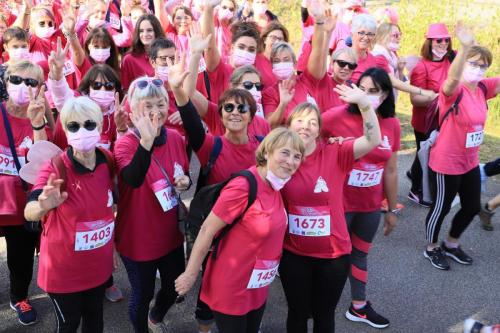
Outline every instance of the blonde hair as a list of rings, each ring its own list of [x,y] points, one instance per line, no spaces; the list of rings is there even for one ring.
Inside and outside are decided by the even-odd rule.
[[[375,44],[377,44],[385,46],[389,43],[392,32],[392,28],[395,27],[401,32],[401,31],[400,27],[396,24],[390,23],[385,22],[387,23],[382,23],[378,28],[376,34],[375,40]]]
[[[278,42],[273,45],[270,56],[271,61],[272,63],[273,58],[279,53],[284,51],[288,51],[291,55],[292,61],[295,65],[297,63],[296,56],[292,47],[289,43],[285,42]]]
[[[65,103],[61,111],[60,115],[61,125],[66,132],[66,126],[69,122],[74,121],[81,123],[85,122],[87,120],[92,120],[96,122],[100,130],[102,128],[103,116],[102,112],[99,106],[92,100],[86,96],[82,96],[74,98],[68,99]]]
[[[23,60],[18,62],[17,62],[8,66],[6,71],[4,74],[4,81],[8,81],[9,76],[21,72],[28,72],[34,76],[36,80],[38,80],[41,85],[44,81],[44,76],[42,68],[39,65],[27,60]]]
[[[308,102],[304,102],[304,103],[299,104],[294,108],[292,112],[287,119],[286,124],[287,127],[291,127],[290,126],[293,120],[305,114],[311,113],[311,112],[316,114],[318,122],[318,126],[321,131],[322,124],[321,113],[317,106],[314,104]]]
[[[55,28],[55,18],[51,8],[41,4],[38,5],[32,8],[31,13],[31,18],[30,22],[31,28],[33,28],[34,29],[36,22],[41,16],[46,16],[50,18],[53,22]]]
[[[334,52],[332,54],[332,61],[338,60],[339,56],[345,53],[346,54],[357,64],[358,62],[358,56],[357,54],[352,48],[348,47],[349,48],[344,48],[338,49]]]
[[[480,60],[482,60],[489,66],[487,67],[491,66],[493,58],[492,55],[491,51],[487,48],[483,46],[477,45],[473,45],[469,50],[466,57],[469,59],[474,57],[478,55],[480,56]]]
[[[130,84],[128,92],[128,99],[130,104],[131,110],[135,109],[139,101],[146,99],[153,98],[165,98],[167,105],[169,101],[167,92],[163,85],[159,87],[152,83],[153,78],[147,76],[143,76],[136,79]],[[140,81],[148,81],[148,85],[142,89],[137,87],[137,83]]]
[[[275,150],[283,147],[289,143],[291,143],[292,147],[300,152],[303,160],[305,156],[305,148],[303,143],[301,139],[298,134],[293,131],[283,127],[278,127],[270,132],[264,139],[260,144],[256,151],[256,158],[257,166],[267,166],[267,160],[266,155],[272,154]]]

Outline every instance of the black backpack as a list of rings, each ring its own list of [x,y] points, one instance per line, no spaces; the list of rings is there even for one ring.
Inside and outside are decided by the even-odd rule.
[[[257,181],[252,173],[247,170],[243,170],[231,175],[227,180],[201,188],[195,195],[190,204],[189,212],[185,222],[186,252],[187,258],[189,258],[194,243],[202,225],[218,199],[222,190],[228,182],[237,177],[242,177],[246,178],[249,184],[249,190],[248,203],[242,214],[231,224],[224,227],[214,239],[212,245],[212,258],[216,259],[217,250],[220,241],[235,224],[241,219],[248,209],[255,201],[257,194]]]

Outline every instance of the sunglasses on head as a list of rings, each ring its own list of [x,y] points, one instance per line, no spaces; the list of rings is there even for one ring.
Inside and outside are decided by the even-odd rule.
[[[250,106],[246,104],[236,104],[238,105],[231,103],[225,103],[223,106],[224,111],[228,113],[232,113],[235,109],[235,107],[240,114],[244,114],[250,111]]]
[[[69,132],[75,133],[79,130],[81,126],[80,123],[74,121],[70,121],[66,126]],[[83,128],[88,131],[92,131],[93,130],[97,127],[97,123],[95,121],[91,120],[86,120],[83,124]]]
[[[17,85],[21,84],[23,81],[27,87],[28,86],[35,88],[39,85],[39,81],[35,79],[29,78],[23,78],[19,76],[14,75],[10,75],[8,79],[12,84]]]
[[[261,91],[262,89],[262,84],[260,83],[254,83],[250,81],[246,81],[242,83],[243,87],[247,90],[251,90],[255,85],[255,87],[257,91]]]
[[[103,87],[104,87],[106,91],[111,91],[115,89],[115,83],[113,82],[101,82],[95,81],[93,82],[92,82],[91,86],[93,90],[99,90]]]
[[[435,41],[439,44],[444,43],[442,42],[448,43],[450,42],[450,38],[438,38],[440,39],[435,39]]]
[[[151,80],[142,80],[137,82],[136,85],[137,88],[142,89],[146,88],[149,84],[152,84],[156,86],[156,87],[160,87],[164,84],[163,80],[159,79],[153,79]]]
[[[338,60],[334,60],[337,64],[339,67],[344,68],[348,67],[351,70],[353,70],[357,68],[357,64],[348,62],[346,61]]]

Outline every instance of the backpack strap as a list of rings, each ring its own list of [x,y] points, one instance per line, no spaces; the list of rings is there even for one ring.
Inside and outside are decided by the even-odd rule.
[[[222,150],[222,141],[220,136],[215,136],[214,139],[214,144],[211,151],[207,164],[204,168],[203,166],[202,172],[205,177],[208,177],[209,174],[214,165]]]
[[[457,98],[450,108],[448,109],[443,117],[444,118],[440,121],[437,129],[439,130],[446,119],[451,113],[451,112],[455,111],[455,115],[457,115],[459,110],[458,106],[462,99],[463,95],[463,90],[462,90],[457,97]]]
[[[256,137],[254,138],[260,142],[262,142],[264,140],[265,136],[260,135],[256,135],[253,137]]]
[[[482,81],[478,82],[478,87],[480,88],[484,95],[486,103],[484,104],[486,104],[486,108],[488,109],[488,105],[486,100],[487,94],[487,89],[486,85],[482,82],[480,82]]]
[[[205,88],[207,93],[207,97],[208,101],[211,101],[211,89],[209,77],[207,71],[205,71],[207,70],[203,71],[204,81]]]
[[[105,149],[101,147],[97,147],[97,148],[104,156],[106,160],[106,164],[107,164],[110,175],[110,178],[114,178],[115,162],[113,158],[109,152]]]
[[[60,189],[61,193],[65,191],[67,187],[67,183],[66,168],[64,164],[63,158],[62,155],[66,152],[62,152],[62,153],[57,155],[52,158],[52,164],[58,174],[58,178],[63,180],[63,182],[61,185]]]
[[[225,182],[224,186],[226,186],[228,182],[237,177],[241,176],[247,179],[249,185],[249,189],[248,202],[246,207],[242,214],[235,219],[232,224],[228,225],[222,229],[219,234],[213,241],[212,259],[216,259],[218,248],[221,240],[237,222],[241,220],[244,215],[250,207],[255,201],[257,196],[257,181],[254,175],[250,171],[246,170],[243,170],[236,173],[232,174],[230,178]]]

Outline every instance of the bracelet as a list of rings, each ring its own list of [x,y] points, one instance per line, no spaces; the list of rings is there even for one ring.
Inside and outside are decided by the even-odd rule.
[[[72,34],[63,30],[62,31],[62,32],[65,38],[69,40],[73,40],[77,39],[77,35],[75,31],[73,34]]]
[[[33,130],[38,131],[44,129],[47,123],[45,121],[41,126],[37,127],[33,126],[33,124],[31,124]]]
[[[399,216],[400,210],[398,209],[390,209],[387,211],[397,216]]]
[[[124,129],[117,129],[117,132],[120,133],[124,133],[128,131],[128,127]]]
[[[322,25],[326,22],[320,22],[316,21],[315,24],[318,25]]]

